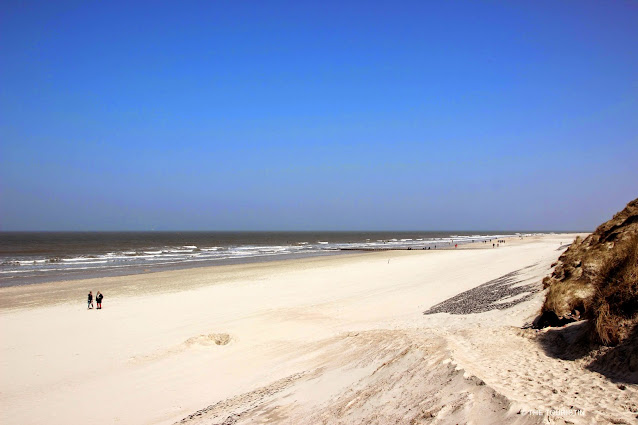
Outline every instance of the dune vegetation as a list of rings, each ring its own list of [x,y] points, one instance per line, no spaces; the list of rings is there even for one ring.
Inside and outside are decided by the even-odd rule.
[[[543,313],[553,312],[560,318],[580,319],[584,318],[589,320],[593,342],[605,345],[617,345],[628,337],[638,322],[638,199],[635,199],[611,219],[601,225],[585,239],[577,238],[555,264],[552,275],[545,278],[543,284],[548,290],[542,310]]]

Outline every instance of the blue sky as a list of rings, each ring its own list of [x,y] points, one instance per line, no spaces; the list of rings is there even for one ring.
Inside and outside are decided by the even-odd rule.
[[[598,2],[583,1],[299,2],[216,1],[196,2],[42,2],[3,1],[0,10],[0,230],[327,230],[593,229],[638,196],[638,5],[635,1]]]

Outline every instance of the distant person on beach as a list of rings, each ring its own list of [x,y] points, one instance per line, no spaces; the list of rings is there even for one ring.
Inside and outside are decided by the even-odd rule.
[[[88,294],[88,304],[87,308],[89,309],[92,309],[93,307],[93,295],[91,290]]]
[[[97,310],[102,308],[102,303],[103,295],[98,291],[96,295]]]

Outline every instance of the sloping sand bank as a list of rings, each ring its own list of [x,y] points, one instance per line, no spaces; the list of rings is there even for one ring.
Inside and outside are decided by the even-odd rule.
[[[545,353],[535,331],[519,329],[541,305],[540,281],[573,235],[551,235],[509,241],[497,249],[482,243],[447,251],[384,252],[251,265],[218,267],[4,289],[0,291],[0,424],[139,424],[342,423],[631,423],[636,422],[638,391],[635,385],[615,383],[573,361],[561,360]],[[88,290],[105,292],[104,310],[87,310],[84,299]]]

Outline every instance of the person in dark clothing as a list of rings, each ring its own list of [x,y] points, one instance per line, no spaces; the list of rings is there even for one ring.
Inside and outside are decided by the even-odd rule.
[[[101,309],[102,307],[102,303],[103,295],[98,291],[96,295],[97,309]]]
[[[88,304],[87,308],[90,309],[94,308],[93,307],[93,295],[91,290],[88,295]]]

